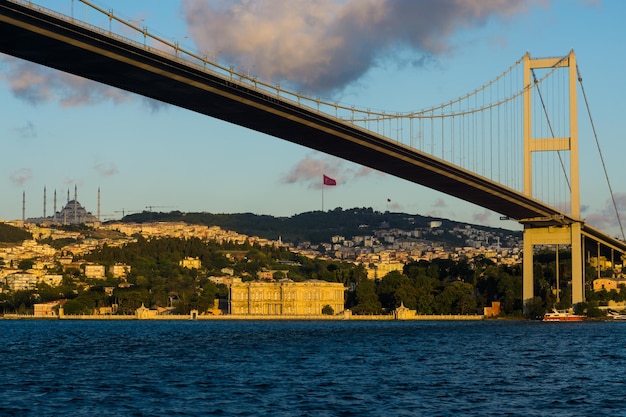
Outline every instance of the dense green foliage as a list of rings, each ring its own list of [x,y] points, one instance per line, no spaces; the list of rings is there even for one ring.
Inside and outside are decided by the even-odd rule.
[[[504,314],[512,315],[522,315],[521,296],[521,271],[517,266],[513,268],[495,264],[488,259],[479,257],[471,263],[467,260],[456,261],[437,259],[431,262],[423,261],[407,264],[403,272],[395,271],[389,273],[379,281],[363,281],[356,289],[356,301],[352,311],[358,314],[377,314],[381,312],[391,312],[402,304],[406,307],[415,310],[420,314],[476,314],[480,308],[490,305],[492,301],[501,301]]]
[[[32,234],[24,230],[24,229],[12,226],[5,223],[0,223],[0,242],[12,243],[16,243],[32,239]]]

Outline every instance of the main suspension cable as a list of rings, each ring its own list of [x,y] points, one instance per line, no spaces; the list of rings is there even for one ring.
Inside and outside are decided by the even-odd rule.
[[[611,197],[612,202],[616,215],[622,236],[622,240],[626,240],[624,233],[624,231],[619,213],[609,178],[601,149],[599,143],[598,137],[590,110],[589,104],[587,98],[578,66],[576,68],[579,82],[585,103],[591,125],[603,169],[604,173],[608,186]]]

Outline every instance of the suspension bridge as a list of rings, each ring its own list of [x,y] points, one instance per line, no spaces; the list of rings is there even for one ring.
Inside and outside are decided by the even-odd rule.
[[[528,53],[490,82],[464,96],[431,108],[401,113],[358,108],[307,96],[264,81],[198,53],[184,49],[176,42],[154,35],[148,30],[84,0],[76,1],[91,12],[89,22],[75,18],[74,1],[69,15],[45,8],[27,0],[0,0],[0,52],[252,129],[399,177],[489,209],[524,226],[523,297],[525,302],[533,298],[533,248],[538,245],[569,246],[572,252],[572,304],[584,301],[586,256],[606,256],[615,264],[626,252],[625,238],[618,239],[585,223],[581,217],[578,154],[578,90],[584,91],[574,52],[555,58],[532,58]]]

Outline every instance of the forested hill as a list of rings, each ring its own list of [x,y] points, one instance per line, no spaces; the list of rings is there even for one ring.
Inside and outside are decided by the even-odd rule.
[[[140,223],[153,221],[168,222],[182,221],[191,224],[200,224],[210,226],[218,226],[227,230],[231,230],[251,236],[257,236],[275,240],[280,236],[284,241],[295,242],[305,241],[316,242],[328,242],[332,236],[339,235],[349,239],[355,236],[371,234],[373,230],[377,230],[387,228],[392,229],[411,230],[429,228],[432,221],[441,222],[440,230],[450,230],[458,225],[462,227],[466,224],[445,219],[402,213],[381,212],[375,211],[371,208],[358,208],[346,209],[338,208],[329,212],[315,211],[307,212],[288,217],[276,217],[249,213],[227,214],[195,213],[183,213],[179,211],[173,211],[168,213],[152,212],[144,212],[125,216],[121,221]],[[472,225],[475,229],[490,230],[497,234],[522,236],[520,232],[503,229]],[[441,234],[440,239],[455,244],[453,237],[448,234]]]
[[[23,242],[21,241],[32,239],[32,235],[28,232],[20,228],[9,225],[4,223],[0,223],[0,242],[8,243],[12,243]]]

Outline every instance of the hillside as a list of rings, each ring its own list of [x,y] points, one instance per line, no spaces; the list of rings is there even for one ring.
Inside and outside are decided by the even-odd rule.
[[[26,240],[32,239],[32,235],[28,232],[20,228],[9,225],[5,223],[0,223],[0,242],[7,243],[17,243]]]
[[[387,229],[399,229],[403,230],[430,229],[431,221],[441,222],[440,230],[451,230],[455,227],[463,227],[467,224],[444,219],[403,213],[379,212],[369,208],[358,208],[346,209],[338,208],[329,212],[315,211],[307,212],[288,217],[277,217],[247,213],[228,214],[196,213],[184,213],[177,211],[167,213],[145,212],[125,216],[121,221],[140,223],[153,221],[170,222],[182,221],[191,224],[200,224],[210,226],[216,226],[248,235],[272,239],[276,239],[280,236],[284,241],[293,242],[309,241],[314,242],[328,242],[332,236],[341,235],[350,240],[353,236],[370,235],[374,230]],[[521,236],[521,232],[513,231],[506,229],[472,225],[475,229],[491,231],[500,236]],[[453,244],[460,244],[454,234],[444,233],[434,236],[432,240]]]

